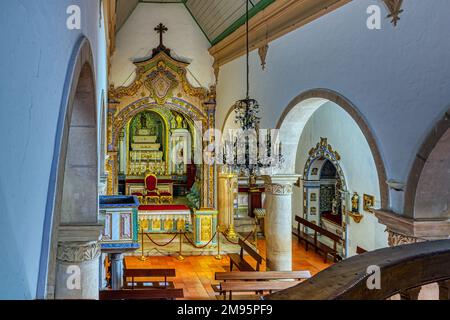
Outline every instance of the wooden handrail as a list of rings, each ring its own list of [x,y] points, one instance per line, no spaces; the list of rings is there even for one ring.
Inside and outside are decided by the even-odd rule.
[[[405,245],[377,250],[352,257],[334,265],[313,277],[294,287],[264,297],[264,299],[271,300],[355,300],[359,299],[366,300],[383,300],[399,293],[404,293],[415,288],[428,284],[437,282],[449,284],[450,275],[450,240],[438,240]],[[380,289],[369,289],[366,283],[374,277],[366,271],[371,266],[379,266]]]

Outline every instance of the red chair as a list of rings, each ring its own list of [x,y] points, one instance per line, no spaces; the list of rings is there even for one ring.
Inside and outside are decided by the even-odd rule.
[[[173,194],[168,191],[160,191],[160,203],[167,203],[172,204],[173,202]]]
[[[157,178],[154,174],[150,174],[146,176],[145,181],[145,200],[147,204],[151,204],[154,203],[159,204],[160,202],[160,195],[157,188]]]

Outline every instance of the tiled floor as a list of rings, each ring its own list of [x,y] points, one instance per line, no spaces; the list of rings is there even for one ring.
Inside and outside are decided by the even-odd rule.
[[[229,259],[225,255],[222,260],[218,260],[213,256],[186,256],[184,261],[178,261],[175,257],[158,256],[150,257],[143,262],[136,257],[126,257],[126,264],[128,268],[176,268],[177,277],[173,279],[176,288],[184,288],[185,299],[195,300],[216,299],[216,295],[210,285],[217,282],[214,279],[215,272],[220,272],[229,271]],[[309,270],[313,275],[329,266],[329,263],[324,263],[323,258],[311,251],[306,252],[303,246],[298,244],[295,238],[293,241],[293,270]],[[265,240],[258,240],[258,247],[263,257],[265,253]],[[265,270],[265,265],[263,264],[262,270]],[[251,258],[247,259],[250,263]]]

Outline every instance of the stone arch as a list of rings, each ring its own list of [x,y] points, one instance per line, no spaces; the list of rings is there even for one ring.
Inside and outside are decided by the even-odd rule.
[[[146,98],[139,100],[132,103],[120,111],[114,118],[112,128],[112,143],[110,149],[117,145],[119,133],[130,120],[134,117],[141,112],[145,110],[150,110],[154,109],[161,108],[161,106],[155,102],[151,102]],[[203,129],[207,129],[207,116],[201,113],[195,108],[186,108],[186,107],[174,102],[166,102],[163,106],[171,110],[181,113],[194,121],[194,126],[196,123],[195,121],[201,122],[203,126]],[[196,125],[197,130],[201,129]]]
[[[363,133],[372,153],[377,170],[381,199],[381,207],[386,209],[389,205],[389,191],[386,182],[386,170],[375,138],[367,122],[355,106],[347,99],[338,93],[327,89],[314,89],[302,93],[291,101],[283,112],[277,124],[276,128],[280,130],[280,135],[284,144],[285,140],[288,145],[292,145],[295,149],[295,152],[286,153],[286,161],[284,167],[281,171],[289,174],[295,172],[295,157],[299,139],[300,139],[303,129],[310,118],[318,108],[327,102],[331,101],[346,111],[353,119]]]
[[[99,249],[97,241],[100,233],[100,227],[98,223],[98,148],[96,94],[93,57],[90,44],[86,38],[82,37],[77,43],[72,54],[65,82],[64,91],[58,121],[53,160],[50,179],[44,227],[37,297],[42,299],[47,298],[85,298],[96,299],[98,295],[98,261]],[[60,266],[64,264],[85,264],[81,269],[83,274],[82,289],[70,293],[57,289],[64,286],[64,273]],[[97,278],[97,283],[91,283]],[[96,269],[91,268],[96,264]]]
[[[234,105],[232,106],[228,109],[227,113],[224,118],[222,125],[222,128],[221,129],[223,133],[225,129],[227,124],[228,120],[232,114],[233,114],[235,110],[235,106]]]
[[[408,177],[405,193],[405,201],[404,212],[408,217],[420,219],[448,219],[450,215],[449,204],[450,206],[450,192],[448,182],[444,178],[449,177],[450,171],[450,109],[449,109],[434,126],[422,144],[417,153]],[[436,184],[438,180],[438,184],[447,182],[447,185],[442,185],[437,189],[433,188]],[[423,212],[426,207],[428,212]],[[431,192],[435,192],[434,196]]]

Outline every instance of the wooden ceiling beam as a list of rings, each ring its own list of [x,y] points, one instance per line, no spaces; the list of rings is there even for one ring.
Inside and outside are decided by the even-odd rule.
[[[250,49],[254,50],[264,46],[268,43],[319,18],[320,17],[337,9],[352,1],[350,0],[277,0],[250,20],[250,29],[249,33],[250,45]],[[219,67],[245,54],[246,50],[245,39],[246,28],[244,24],[238,29],[220,42],[209,49],[210,54],[214,57],[216,73]]]

